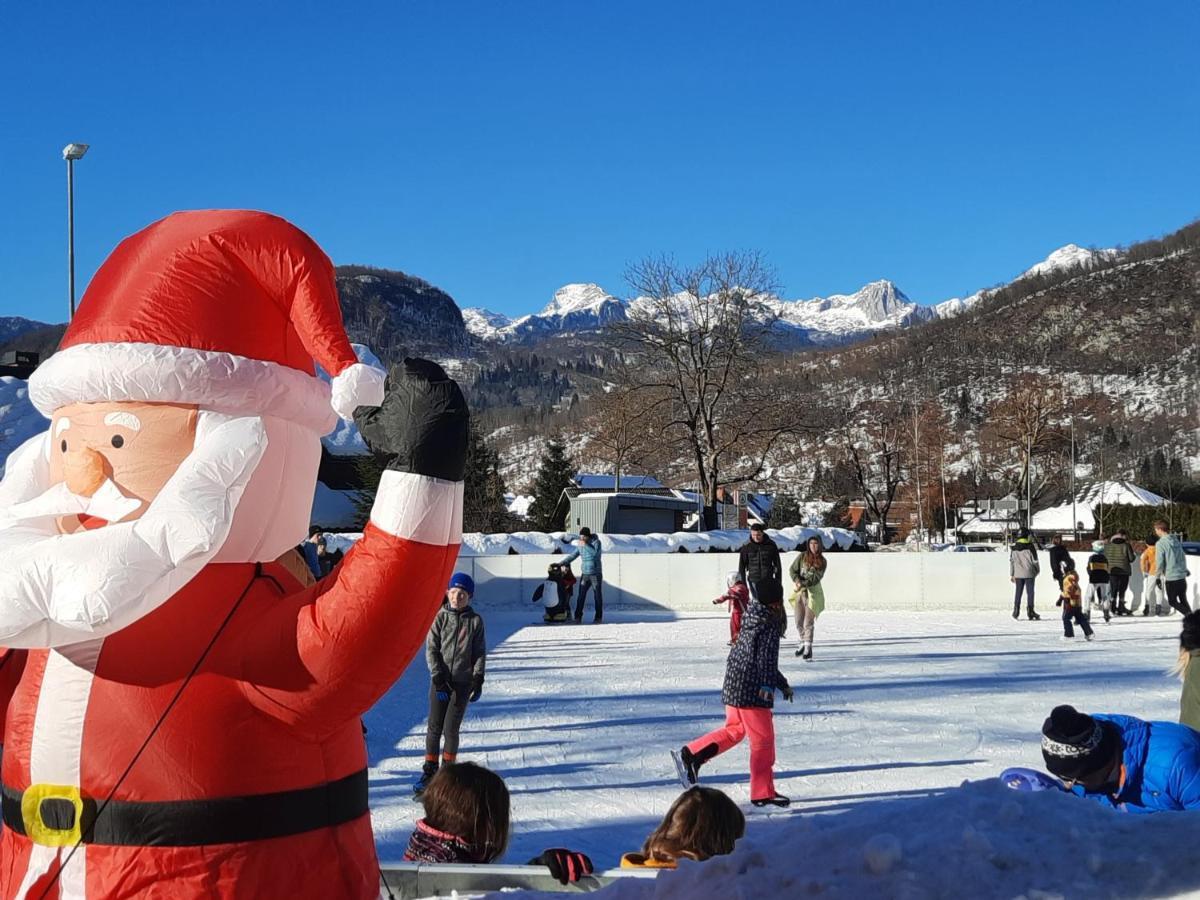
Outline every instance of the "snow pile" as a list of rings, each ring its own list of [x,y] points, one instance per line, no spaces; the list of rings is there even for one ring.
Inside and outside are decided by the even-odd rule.
[[[7,376],[0,376],[0,472],[9,454],[30,438],[46,430],[49,423],[33,406],[29,400],[27,383],[23,380]]]
[[[600,534],[604,552],[614,554],[655,554],[685,552],[692,553],[737,551],[749,538],[748,530],[726,530],[695,533],[654,534],[638,535]],[[517,554],[549,554],[572,551],[574,542],[578,537],[577,533],[556,532],[548,534],[537,532],[515,532],[510,534],[464,534],[460,556],[487,556]],[[848,530],[836,528],[816,528],[796,526],[784,529],[767,531],[783,551],[795,550],[814,536],[820,538],[826,550],[835,547],[845,550],[855,543],[855,535]]]
[[[665,871],[654,881],[622,880],[594,894],[605,900],[727,900],[734,897],[924,898],[945,897],[1128,897],[1171,896],[1200,890],[1200,871],[1179,848],[1193,847],[1200,836],[1200,813],[1168,813],[1146,816],[1122,814],[1059,792],[1019,793],[992,780],[968,783],[938,796],[863,803],[842,814],[822,816],[789,815],[774,828],[753,830],[731,855],[697,863],[684,862],[678,871]],[[522,898],[549,898],[561,895],[517,891]]]

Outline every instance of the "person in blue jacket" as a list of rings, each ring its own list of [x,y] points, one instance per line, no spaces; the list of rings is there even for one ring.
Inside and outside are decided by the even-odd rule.
[[[592,623],[601,623],[603,619],[602,570],[602,545],[598,536],[593,534],[588,526],[580,529],[578,548],[562,560],[560,564],[568,566],[576,558],[581,558],[581,574],[578,584],[578,591],[573,622],[578,623],[582,622],[584,607],[589,588],[594,589],[595,614]]]
[[[1200,809],[1200,733],[1184,725],[1162,721],[1146,721],[1129,716],[1110,714],[1086,715],[1067,705],[1055,707],[1043,724],[1041,745],[1044,761],[1049,771],[1063,780],[1071,792],[1124,811],[1141,813]]]

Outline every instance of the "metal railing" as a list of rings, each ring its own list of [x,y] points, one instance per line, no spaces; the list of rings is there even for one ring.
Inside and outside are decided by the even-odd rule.
[[[505,889],[522,889],[561,893],[590,893],[621,878],[655,878],[663,870],[651,869],[612,869],[594,873],[568,885],[560,884],[544,866],[482,864],[482,865],[413,863],[384,863],[381,867],[382,882],[397,900],[417,900],[421,898],[449,897],[456,891],[459,898]],[[386,889],[381,896],[387,897]]]

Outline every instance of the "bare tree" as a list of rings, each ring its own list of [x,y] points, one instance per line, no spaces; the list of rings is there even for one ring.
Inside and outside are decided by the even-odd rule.
[[[1070,440],[1063,426],[1068,414],[1060,387],[1048,378],[1036,375],[1026,375],[1018,378],[1004,397],[988,407],[986,422],[981,432],[981,444],[991,444],[993,450],[1016,461],[1016,466],[1008,471],[1008,487],[1019,496],[1028,491],[1034,504],[1051,494],[1061,481],[1062,466],[1045,464],[1035,476],[1031,469],[1039,458],[1047,463],[1060,462],[1064,449],[1069,453]]]
[[[627,320],[610,328],[621,356],[618,379],[621,390],[663,399],[662,413],[655,417],[662,442],[679,446],[691,462],[703,498],[705,527],[715,528],[718,489],[758,478],[773,447],[794,429],[791,404],[785,403],[763,377],[774,318],[768,302],[776,287],[775,275],[759,253],[726,253],[687,268],[665,257],[646,259],[629,267],[625,277],[638,298],[631,304]]]
[[[596,459],[611,466],[615,476],[614,486],[619,487],[622,475],[627,474],[629,466],[647,466],[662,462],[662,443],[658,436],[660,419],[670,409],[670,398],[659,389],[616,386],[606,392],[599,392],[590,399],[591,411],[585,423],[590,436],[587,449]]]
[[[879,524],[881,541],[886,543],[888,539],[887,518],[902,483],[906,480],[905,451],[909,418],[900,404],[888,401],[869,401],[847,410],[838,434],[847,459],[850,464],[870,518]]]

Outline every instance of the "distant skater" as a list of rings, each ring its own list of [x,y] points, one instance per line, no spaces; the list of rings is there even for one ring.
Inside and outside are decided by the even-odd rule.
[[[794,654],[811,662],[815,622],[825,608],[825,599],[821,582],[826,571],[827,563],[821,540],[815,536],[808,538],[805,549],[794,560],[789,570],[795,590],[791,599],[795,607],[797,628],[800,638],[800,645]]]
[[[1063,640],[1073,640],[1074,636],[1073,623],[1079,625],[1087,641],[1092,641],[1094,632],[1083,610],[1083,601],[1077,573],[1072,562],[1065,571],[1060,592],[1060,597],[1056,605],[1062,606],[1062,618],[1064,629]]]
[[[730,611],[730,647],[735,643],[740,629],[742,619],[749,602],[749,592],[739,573],[735,571],[728,574],[726,581],[727,589],[725,593],[713,601],[714,605],[727,603]]]
[[[1092,607],[1098,604],[1102,611],[1105,622],[1109,624],[1111,617],[1111,601],[1109,593],[1109,580],[1108,561],[1104,551],[1104,541],[1095,541],[1092,546],[1093,553],[1088,559],[1087,564],[1088,586],[1085,598],[1085,607],[1090,621]]]
[[[1024,591],[1027,599],[1027,616],[1029,620],[1040,620],[1034,608],[1035,590],[1035,580],[1040,571],[1040,564],[1038,560],[1036,547],[1028,529],[1023,527],[1018,531],[1017,538],[1010,552],[1010,580],[1015,586],[1014,594],[1013,619],[1019,619],[1021,596]]]

